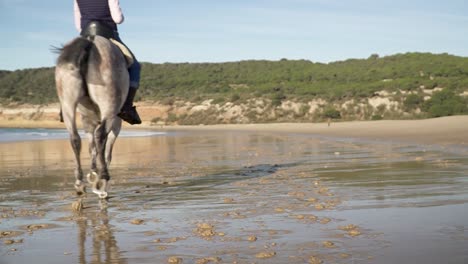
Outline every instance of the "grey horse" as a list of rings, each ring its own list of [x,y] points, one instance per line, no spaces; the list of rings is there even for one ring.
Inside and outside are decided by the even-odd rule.
[[[122,121],[117,115],[120,111],[128,93],[129,79],[126,60],[119,48],[106,38],[99,36],[85,38],[81,37],[76,38],[61,48],[55,71],[56,88],[62,110],[63,120],[70,136],[71,145],[75,155],[75,188],[78,195],[84,194],[85,190],[80,158],[81,146],[81,139],[77,129],[77,111],[81,115],[83,128],[89,140],[89,152],[91,156],[91,169],[87,177],[88,182],[92,184],[92,191],[102,198],[106,198],[108,194],[108,182],[110,178],[108,168],[112,158],[112,149],[121,129]]]

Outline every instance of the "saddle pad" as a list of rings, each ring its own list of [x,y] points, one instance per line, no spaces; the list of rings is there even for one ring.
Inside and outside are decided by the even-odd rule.
[[[132,54],[128,48],[126,46],[114,39],[110,38],[110,41],[118,47],[122,52],[126,60],[127,64],[127,68],[128,68],[133,64],[134,60]]]

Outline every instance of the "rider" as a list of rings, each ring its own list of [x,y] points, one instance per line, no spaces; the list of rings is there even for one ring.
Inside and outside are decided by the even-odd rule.
[[[112,38],[125,45],[121,40],[118,33],[117,24],[123,23],[124,17],[119,4],[119,0],[74,0],[74,11],[75,25],[78,31],[81,32],[87,27],[89,23],[96,21],[105,26],[113,31],[113,36]],[[126,100],[118,116],[130,124],[141,124],[141,120],[133,103],[136,92],[139,86],[141,66],[132,53],[134,60],[133,64],[129,67],[130,85]]]

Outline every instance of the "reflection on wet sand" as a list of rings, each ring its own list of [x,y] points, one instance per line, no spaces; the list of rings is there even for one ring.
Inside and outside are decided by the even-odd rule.
[[[82,210],[75,216],[78,229],[78,240],[79,250],[78,263],[83,264],[125,264],[127,263],[126,259],[121,256],[119,247],[118,247],[116,238],[114,235],[114,228],[110,225],[110,221],[107,210],[107,201],[100,201],[100,209],[96,211],[87,210],[85,211]],[[87,254],[86,250],[90,248],[86,243],[87,239],[91,239],[91,254]]]
[[[466,236],[460,235],[465,229],[468,218],[463,209],[468,201],[466,174],[468,163],[467,152],[455,152],[442,148],[394,143],[325,139],[303,134],[240,132],[205,132],[171,132],[164,136],[141,138],[118,138],[110,170],[112,181],[109,199],[105,208],[94,195],[84,195],[82,211],[74,212],[72,204],[77,201],[73,191],[73,156],[68,140],[59,140],[0,144],[0,232],[3,244],[0,248],[1,263],[122,263],[270,263],[401,263],[408,259],[415,263],[462,263],[467,245]],[[83,153],[83,165],[89,164],[88,154]]]

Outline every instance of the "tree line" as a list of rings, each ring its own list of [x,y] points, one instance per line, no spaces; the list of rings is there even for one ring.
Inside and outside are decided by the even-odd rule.
[[[283,59],[279,61],[254,60],[220,63],[166,63],[160,64],[142,63],[141,84],[137,100],[141,100],[171,102],[175,100],[189,100],[193,102],[211,99],[221,103],[229,101],[233,102],[256,98],[266,98],[271,99],[272,104],[279,104],[284,100],[306,101],[316,98],[321,98],[332,102],[372,96],[377,91],[385,90],[390,92],[399,91],[418,91],[422,88],[427,89],[442,87],[450,93],[456,95],[468,90],[468,58],[444,54],[418,53],[407,53],[381,57],[375,53],[366,59],[351,59],[326,64],[304,60],[291,60]],[[0,71],[0,103],[21,103],[40,104],[53,103],[58,101],[55,91],[54,76],[54,67],[9,71]],[[407,102],[408,107],[420,106],[427,110],[438,106],[424,106],[416,97]],[[457,100],[466,103],[463,98]],[[467,109],[461,109],[462,113]]]

